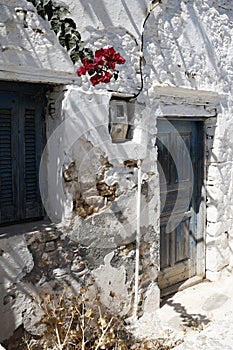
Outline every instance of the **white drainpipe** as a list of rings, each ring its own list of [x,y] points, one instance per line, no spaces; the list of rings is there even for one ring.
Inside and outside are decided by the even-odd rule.
[[[134,317],[137,318],[138,309],[139,295],[139,277],[140,257],[140,242],[141,234],[140,230],[141,218],[141,160],[138,160],[137,164],[138,166],[138,176],[137,197],[137,217],[136,238],[136,245],[135,266],[135,285],[134,306]]]

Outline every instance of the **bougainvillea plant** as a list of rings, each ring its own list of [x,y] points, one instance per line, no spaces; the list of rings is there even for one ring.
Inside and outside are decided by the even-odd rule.
[[[94,86],[100,83],[109,83],[112,77],[117,81],[119,71],[115,69],[117,64],[123,64],[127,61],[120,55],[120,53],[115,51],[113,47],[103,48],[96,50],[92,57],[85,57],[81,58],[82,66],[77,69],[78,76],[85,75],[87,74],[91,76],[90,80],[93,86]]]
[[[81,59],[82,65],[76,72],[80,76],[88,73],[91,77],[90,79],[93,86],[94,86],[101,82],[105,83],[109,83],[112,77],[116,80],[118,77],[118,70],[116,70],[116,64],[125,64],[125,59],[112,47],[99,49],[94,53],[91,49],[84,46],[84,42],[81,40],[81,36],[77,29],[77,25],[72,18],[64,16],[69,14],[68,6],[59,4],[54,0],[27,0],[35,6],[39,15],[44,19],[50,22],[51,27],[57,36],[61,45],[67,50],[74,65]]]

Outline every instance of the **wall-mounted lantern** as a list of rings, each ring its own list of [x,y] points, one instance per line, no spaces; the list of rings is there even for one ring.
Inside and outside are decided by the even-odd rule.
[[[113,142],[122,142],[126,141],[128,129],[128,120],[127,107],[127,103],[124,101],[116,100],[112,100],[110,103],[110,125],[109,123],[110,134]]]

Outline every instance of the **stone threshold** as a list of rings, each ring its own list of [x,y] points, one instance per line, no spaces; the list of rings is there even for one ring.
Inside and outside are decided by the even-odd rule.
[[[183,282],[181,282],[163,289],[162,291],[161,289],[161,298],[166,297],[179,291],[181,291],[188,288],[200,283],[207,281],[201,276],[197,276],[199,275],[192,277],[187,280]]]

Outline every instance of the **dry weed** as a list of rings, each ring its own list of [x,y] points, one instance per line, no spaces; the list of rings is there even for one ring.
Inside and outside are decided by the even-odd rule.
[[[25,339],[27,350],[39,350],[43,349],[52,350],[138,350],[168,350],[171,348],[163,344],[163,340],[159,339],[155,341],[147,340],[137,340],[127,329],[122,319],[117,315],[111,315],[111,312],[101,304],[98,297],[91,300],[85,297],[87,291],[83,289],[79,296],[69,296],[64,293],[60,296],[46,294],[39,303],[39,305],[43,312],[42,320],[38,323],[38,327],[43,326],[44,332],[39,336],[29,339]]]

